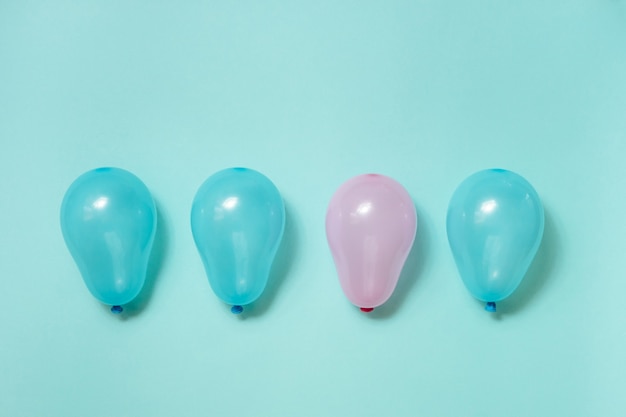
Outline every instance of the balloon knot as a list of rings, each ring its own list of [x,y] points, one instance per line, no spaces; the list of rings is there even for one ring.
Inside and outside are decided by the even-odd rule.
[[[491,312],[496,312],[496,303],[494,302],[487,302],[485,308],[486,311]]]
[[[121,306],[117,305],[111,307],[111,312],[115,314],[119,314],[123,312],[123,308]]]
[[[368,313],[373,311],[374,309],[375,308],[361,307],[360,310],[365,313]]]
[[[233,305],[231,308],[231,312],[234,314],[239,314],[243,312],[243,307],[239,305]]]

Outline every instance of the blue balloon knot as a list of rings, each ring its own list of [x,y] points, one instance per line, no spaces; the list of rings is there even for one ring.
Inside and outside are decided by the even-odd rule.
[[[243,307],[239,305],[233,305],[231,308],[231,312],[234,314],[239,314],[243,312]]]
[[[485,308],[486,311],[491,312],[496,312],[496,303],[494,302],[487,302]]]
[[[119,314],[123,312],[123,308],[121,306],[117,305],[111,307],[111,312],[115,314]]]

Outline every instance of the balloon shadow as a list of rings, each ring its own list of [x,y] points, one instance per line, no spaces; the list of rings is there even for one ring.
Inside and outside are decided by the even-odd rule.
[[[146,309],[150,301],[152,295],[161,269],[167,252],[167,244],[169,235],[167,222],[165,221],[160,208],[160,204],[155,201],[157,208],[157,227],[155,233],[155,237],[147,268],[146,279],[143,288],[135,299],[129,303],[123,306],[123,312],[117,316],[123,320],[132,318],[136,316]],[[110,310],[109,306],[106,307]]]
[[[249,305],[244,306],[243,312],[237,316],[241,319],[252,318],[265,314],[272,304],[277,295],[282,284],[285,280],[291,267],[298,245],[296,224],[291,213],[291,209],[289,204],[285,201],[285,227],[283,237],[271,269],[267,285],[261,296],[254,302]]]
[[[429,256],[428,251],[430,240],[430,230],[427,228],[429,223],[415,206],[418,213],[418,225],[415,239],[404,266],[395,289],[389,300],[366,315],[372,319],[387,319],[394,315],[404,302],[415,285],[425,266],[425,261]]]
[[[530,303],[547,283],[558,259],[560,251],[560,243],[559,232],[550,213],[544,209],[545,222],[544,225],[544,232],[541,244],[533,262],[530,267],[520,285],[512,295],[507,299],[497,304],[497,312],[493,313],[494,319],[500,319],[502,315],[515,314]]]

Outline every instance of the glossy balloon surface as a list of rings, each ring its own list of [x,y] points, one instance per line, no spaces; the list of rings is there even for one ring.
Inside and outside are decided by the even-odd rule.
[[[343,291],[349,300],[365,312],[384,303],[393,293],[406,260],[414,241],[417,225],[417,217],[414,204],[409,194],[398,182],[386,176],[375,174],[367,174],[352,178],[339,187],[331,199],[326,216],[326,233]]]
[[[267,284],[272,264],[283,235],[285,222],[285,207],[279,191],[269,179],[255,170],[244,168],[231,168],[220,171],[208,178],[200,187],[193,202],[191,214],[191,226],[194,239],[205,268],[211,287],[217,296],[226,303],[236,306],[242,306],[253,302],[261,295]],[[232,311],[236,313],[241,311],[238,307]]]
[[[61,228],[67,246],[73,257],[90,292],[103,303],[116,306],[128,303],[138,295],[144,285],[150,252],[154,241],[157,218],[155,203],[147,187],[134,175],[127,171],[117,168],[99,168],[83,174],[73,182],[67,191],[63,200],[61,210]]]
[[[517,288],[527,271],[540,245],[544,227],[544,211],[539,197],[534,189],[524,178],[513,172],[500,169],[491,169],[478,172],[462,182],[452,196],[447,215],[447,233],[452,252],[463,282],[471,293],[481,301],[494,302],[506,298]],[[488,310],[495,309],[495,305],[488,305]]]

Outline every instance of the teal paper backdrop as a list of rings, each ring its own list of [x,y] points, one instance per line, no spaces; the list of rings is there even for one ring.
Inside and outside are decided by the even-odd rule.
[[[0,0],[0,288],[3,316],[0,322],[0,415],[13,417],[328,416],[623,417],[626,406],[626,301],[626,192],[626,4],[623,0],[517,1],[330,1],[80,1]],[[142,292],[116,316],[90,295],[64,243],[58,216],[64,193],[80,174],[103,165],[130,170],[149,187],[157,208],[157,230]],[[468,292],[459,277],[446,237],[446,211],[453,191],[470,174],[496,166],[519,173],[535,187],[545,210],[544,239],[521,285],[490,315]],[[212,293],[190,229],[191,204],[200,184],[212,173],[238,165],[260,171],[276,184],[285,202],[285,231],[264,294],[238,317]],[[324,231],[326,209],[334,191],[348,178],[371,172],[387,175],[402,184],[413,197],[420,223],[413,248],[391,299],[368,315],[356,310],[342,293]]]

